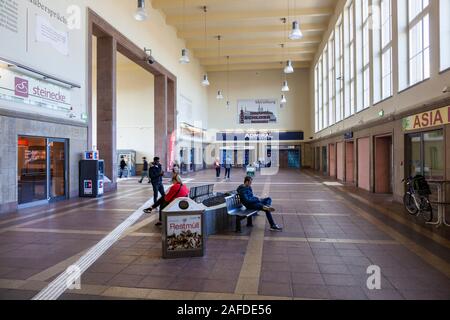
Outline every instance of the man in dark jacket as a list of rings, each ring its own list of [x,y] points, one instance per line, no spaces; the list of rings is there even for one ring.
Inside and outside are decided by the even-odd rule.
[[[143,157],[143,168],[141,176],[141,180],[140,178],[139,183],[142,183],[144,179],[145,178],[149,178],[149,182],[151,182],[151,178],[150,180],[149,175],[148,169],[149,171],[149,165],[146,157]]]
[[[153,162],[152,162],[149,170],[150,182],[148,183],[151,183],[153,187],[154,197],[154,203],[156,203],[158,199],[158,194],[159,192],[163,198],[165,196],[165,192],[162,181],[162,178],[164,174],[162,167],[160,163],[160,159],[159,157],[155,157]],[[156,224],[160,225],[162,221],[160,221]],[[160,209],[161,211],[161,206]]]
[[[238,187],[237,191],[239,195],[242,204],[248,209],[263,211],[266,213],[267,218],[270,225],[270,231],[282,231],[282,228],[277,225],[274,220],[271,213],[276,210],[271,206],[272,202],[271,198],[260,199],[254,196],[251,186],[253,178],[247,176],[244,181],[244,184]]]
[[[127,164],[125,160],[124,156],[121,156],[120,169],[119,178],[122,178],[124,172],[126,167],[127,167]]]

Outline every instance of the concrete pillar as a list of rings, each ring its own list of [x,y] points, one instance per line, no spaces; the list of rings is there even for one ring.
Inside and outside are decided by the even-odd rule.
[[[155,76],[155,92],[154,96],[155,100],[154,107],[155,117],[155,155],[161,159],[161,163],[163,167],[163,170],[167,170],[167,155],[169,138],[168,133],[168,85],[167,76],[163,75]]]
[[[116,152],[117,148],[116,137],[117,130],[116,88],[116,59],[117,45],[115,40],[111,37],[99,37],[97,43],[97,106],[97,147],[101,157],[105,162],[105,175],[113,182],[105,185],[106,192],[117,189],[117,173]]]

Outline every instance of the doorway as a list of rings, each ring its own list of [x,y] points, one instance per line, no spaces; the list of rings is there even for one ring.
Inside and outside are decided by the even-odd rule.
[[[336,149],[336,154],[337,180],[342,181],[344,181],[344,170],[345,166],[344,159],[344,142],[338,142],[337,145]]]
[[[354,142],[349,140],[346,144],[345,151],[346,155],[345,159],[345,169],[346,173],[345,174],[347,183],[354,183]]]
[[[322,171],[324,175],[327,175],[328,171],[328,163],[327,148],[328,147],[324,146],[322,148]]]
[[[18,136],[18,170],[17,174],[18,178],[18,199],[19,207],[25,207],[63,200],[68,198],[68,162],[67,158],[68,150],[68,140],[40,137]]]
[[[392,136],[388,135],[390,136],[375,137],[375,155],[374,172],[376,179],[374,179],[375,189],[375,193],[392,193],[392,172],[393,174],[392,165],[393,165],[392,158]]]
[[[329,144],[329,173],[330,177],[335,178],[336,176],[336,160],[335,145],[333,144]]]

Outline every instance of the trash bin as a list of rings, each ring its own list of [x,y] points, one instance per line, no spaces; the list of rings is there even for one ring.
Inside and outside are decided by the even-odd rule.
[[[201,204],[199,204],[189,198],[177,198],[162,211],[163,226],[162,237],[162,255],[164,259],[192,257],[200,257],[204,256],[206,242],[204,217],[205,207]]]

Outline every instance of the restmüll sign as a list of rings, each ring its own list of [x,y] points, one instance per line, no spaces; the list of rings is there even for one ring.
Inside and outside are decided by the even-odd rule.
[[[440,126],[447,124],[450,124],[450,106],[440,108],[410,116],[403,119],[403,127],[404,131],[409,131],[430,128]]]

